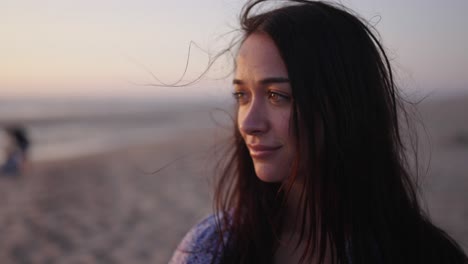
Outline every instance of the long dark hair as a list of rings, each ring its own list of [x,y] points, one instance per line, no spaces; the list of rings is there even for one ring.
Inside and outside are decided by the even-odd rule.
[[[252,15],[253,10],[264,0],[247,3],[241,15],[243,39],[256,32],[267,33],[276,45],[287,67],[293,95],[293,112],[291,119],[297,141],[297,155],[291,173],[286,182],[275,184],[262,182],[256,176],[248,150],[237,128],[234,132],[234,147],[217,184],[215,195],[215,206],[220,218],[219,229],[221,234],[229,238],[225,244],[220,244],[222,255],[218,256],[222,263],[272,263],[282,225],[283,206],[293,183],[298,175],[305,175],[301,203],[297,205],[303,213],[301,225],[297,226],[302,242],[306,244],[302,257],[303,262],[316,258],[322,263],[329,252],[333,263],[468,263],[467,257],[453,239],[430,222],[419,204],[416,186],[412,177],[401,129],[401,117],[406,115],[402,99],[393,79],[391,66],[382,46],[371,27],[345,8],[321,2],[294,1],[289,5],[258,14]],[[321,131],[323,136],[320,143],[315,131]]]

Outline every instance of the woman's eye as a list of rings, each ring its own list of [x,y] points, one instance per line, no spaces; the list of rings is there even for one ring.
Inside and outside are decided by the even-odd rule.
[[[247,97],[246,93],[241,91],[236,91],[238,92],[233,92],[232,94],[234,99],[240,104],[245,103],[247,99]]]
[[[272,102],[276,104],[289,101],[289,96],[285,95],[275,92],[269,91],[268,94],[268,99]]]

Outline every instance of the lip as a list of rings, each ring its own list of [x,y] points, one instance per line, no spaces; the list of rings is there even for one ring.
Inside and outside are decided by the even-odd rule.
[[[272,146],[256,144],[255,145],[249,144],[247,144],[250,154],[252,158],[261,159],[267,158],[273,155],[277,150],[281,148],[281,146]]]

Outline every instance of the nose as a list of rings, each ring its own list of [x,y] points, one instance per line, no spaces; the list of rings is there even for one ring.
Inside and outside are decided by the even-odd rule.
[[[240,132],[249,135],[260,135],[266,133],[268,130],[270,125],[268,120],[267,111],[265,104],[260,100],[253,98],[249,105],[244,106],[240,106],[238,113],[238,124]]]

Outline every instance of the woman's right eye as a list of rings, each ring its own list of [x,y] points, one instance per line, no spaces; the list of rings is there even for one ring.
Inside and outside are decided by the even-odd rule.
[[[246,103],[247,101],[247,94],[245,92],[241,91],[237,91],[232,93],[234,99],[240,104]]]

